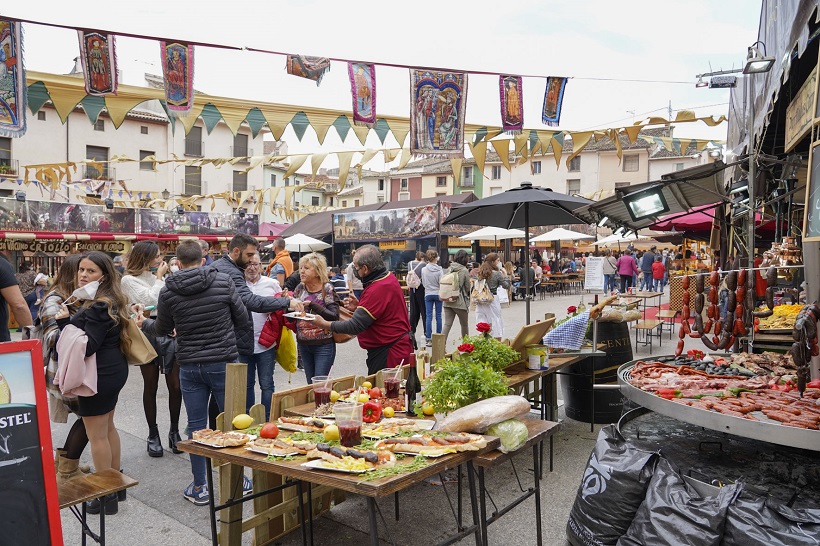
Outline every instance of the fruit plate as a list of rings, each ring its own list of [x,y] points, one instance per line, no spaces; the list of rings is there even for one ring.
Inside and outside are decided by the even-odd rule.
[[[276,457],[298,456],[302,454],[298,451],[294,450],[293,452],[285,453],[269,453],[269,450],[265,448],[256,446],[247,446],[246,450],[264,455]]]
[[[286,317],[299,320],[305,320],[312,321],[315,319],[316,315],[309,313],[303,315],[295,311],[282,315]]]
[[[326,466],[326,461],[322,459],[317,459],[300,464],[302,467],[321,470],[327,470],[345,473],[357,474],[361,474],[370,471],[375,470],[372,468],[361,470],[351,470],[333,467],[331,466]]]

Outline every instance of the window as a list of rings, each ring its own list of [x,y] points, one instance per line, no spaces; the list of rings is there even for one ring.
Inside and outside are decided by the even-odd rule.
[[[233,142],[232,157],[245,157],[250,155],[248,145],[248,135],[242,134],[238,134],[234,136]]]
[[[198,195],[202,193],[201,167],[185,166],[184,195]]]
[[[675,165],[675,169],[676,171],[683,170],[684,168],[684,163],[676,163]]]
[[[141,126],[140,129],[141,134],[147,135],[148,133],[148,127],[146,126]]]
[[[312,196],[311,199],[311,205],[314,206],[319,206],[320,202],[320,198],[317,196]]]
[[[442,197],[448,195],[444,192],[437,192],[435,195],[438,197]]]
[[[86,159],[101,162],[100,165],[96,166],[86,165],[86,178],[101,180],[108,179],[108,155],[109,149],[104,147],[92,146],[86,146]]]
[[[284,180],[284,186],[289,186],[290,181],[289,178],[290,177],[285,177]]]
[[[532,165],[532,174],[540,174],[541,172],[541,161],[533,161],[531,165]]]
[[[384,203],[385,201],[385,199],[383,195],[379,195],[377,198],[377,203]]]
[[[400,180],[400,191],[407,191],[409,187],[408,178],[404,178]]]
[[[185,138],[185,155],[202,157],[202,127],[193,126]]]
[[[567,179],[567,195],[575,195],[580,193],[580,179]]]
[[[2,137],[0,140],[0,176],[17,176],[17,162],[12,160],[11,151],[11,138]]]
[[[247,191],[248,187],[247,173],[240,171],[233,171],[232,191],[236,192],[239,191]]]
[[[492,166],[491,169],[491,179],[496,180],[500,179],[501,177],[501,166]]]
[[[570,162],[568,171],[572,172],[579,172],[581,169],[581,158],[580,156],[575,156]]]
[[[343,200],[342,203],[342,207],[345,208],[347,207],[347,200]]]
[[[277,175],[275,174],[271,174],[270,177],[270,183],[271,187],[275,187],[277,182]]]
[[[614,185],[615,188],[622,188],[630,186],[630,183],[628,182],[616,182]]]
[[[46,119],[46,112],[41,110],[42,111],[38,111],[37,115],[37,119],[41,121],[45,121]]]
[[[637,172],[639,169],[639,156],[635,154],[629,155],[624,155],[623,164],[623,172]]]
[[[473,186],[474,184],[473,179],[473,175],[472,166],[463,167],[461,186]]]
[[[102,118],[98,118],[93,127],[95,131],[105,131],[104,121]]]
[[[155,151],[140,150],[139,155],[140,153],[140,160],[139,169],[141,170],[154,171],[154,165],[152,161],[144,161],[146,157],[155,155]]]
[[[447,180],[446,176],[438,176],[436,180],[436,185],[439,187],[443,187],[447,185]]]
[[[407,201],[410,199],[410,195],[409,192],[400,192],[398,198],[399,201]]]
[[[378,191],[384,191],[385,187],[385,183],[384,179],[378,179]]]
[[[354,202],[354,206],[356,207],[360,206],[360,201],[359,199],[355,199]]]

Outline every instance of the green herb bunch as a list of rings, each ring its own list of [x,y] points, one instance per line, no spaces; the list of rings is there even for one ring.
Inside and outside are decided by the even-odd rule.
[[[426,401],[432,404],[436,412],[446,413],[481,400],[508,394],[509,389],[505,377],[501,371],[469,355],[466,354],[454,361],[448,358],[440,360],[435,366],[436,372],[424,382],[423,396]]]
[[[469,353],[463,353],[459,355],[459,359],[468,359],[483,363],[494,370],[499,371],[521,359],[521,355],[510,346],[501,342],[494,338],[482,335],[476,336],[465,336],[462,343],[473,345],[473,350]]]

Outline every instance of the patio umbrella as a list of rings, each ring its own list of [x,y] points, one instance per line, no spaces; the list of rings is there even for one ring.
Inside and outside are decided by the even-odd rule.
[[[574,224],[586,224],[587,222],[575,216],[572,211],[592,202],[584,198],[558,193],[548,189],[533,186],[531,182],[523,182],[519,187],[467,204],[452,210],[444,224],[462,224],[524,229],[525,242],[525,265],[530,263],[529,246],[530,248],[529,231],[532,226]],[[530,324],[530,276],[526,275],[525,282],[526,322]]]
[[[565,240],[594,239],[595,236],[569,230],[562,228],[557,228],[531,239],[531,242],[560,241]]]
[[[315,238],[302,234],[296,234],[292,236],[284,239],[286,244],[285,249],[290,252],[297,252],[301,255],[304,252],[309,252],[320,251],[331,247],[331,245]]]
[[[499,239],[503,240],[505,239],[520,238],[524,238],[524,231],[517,229],[508,229],[492,226],[488,226],[474,231],[458,238],[472,241],[493,238],[495,242],[495,248],[497,249],[498,245],[497,243]]]

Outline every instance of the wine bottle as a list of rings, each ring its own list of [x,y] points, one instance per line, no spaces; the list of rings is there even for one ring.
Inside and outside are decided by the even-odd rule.
[[[416,366],[410,366],[405,387],[406,401],[406,410],[408,416],[413,415],[417,404],[420,403],[421,391],[421,383],[418,376]]]

